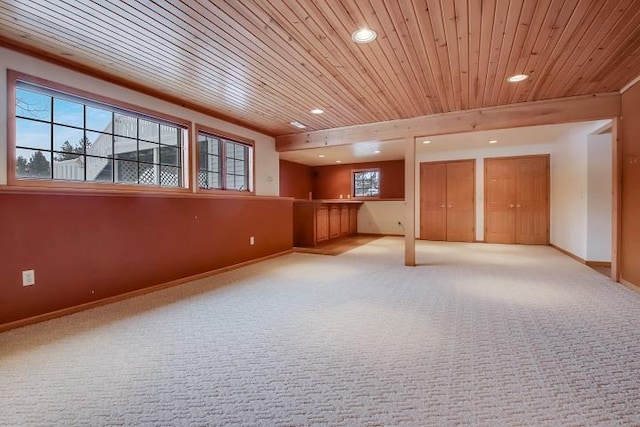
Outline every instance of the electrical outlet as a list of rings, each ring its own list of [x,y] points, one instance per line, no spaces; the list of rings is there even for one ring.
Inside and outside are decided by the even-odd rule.
[[[22,276],[23,286],[30,286],[35,285],[35,271],[33,270],[24,270],[26,271],[22,271]]]
[[[255,240],[254,236],[250,236],[250,245],[255,245]]]

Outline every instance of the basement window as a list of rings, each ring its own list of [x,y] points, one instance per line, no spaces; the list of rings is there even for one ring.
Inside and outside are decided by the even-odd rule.
[[[367,169],[365,170],[354,170],[353,172],[352,179],[353,197],[362,198],[380,198],[380,169]]]
[[[15,154],[11,157],[15,162],[15,179],[21,182],[49,180],[54,181],[104,183],[179,188],[185,187],[184,169],[186,126],[91,99],[26,81],[15,79]]]
[[[253,154],[254,150],[253,141],[245,140],[239,137],[227,136],[216,130],[198,127],[198,188],[205,190],[226,190],[242,192],[253,192]]]

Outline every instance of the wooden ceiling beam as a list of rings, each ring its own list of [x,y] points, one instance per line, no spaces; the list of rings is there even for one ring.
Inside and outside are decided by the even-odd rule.
[[[455,112],[375,123],[344,127],[305,133],[284,135],[276,137],[276,148],[279,152],[343,145],[366,141],[382,141],[410,137],[421,137],[486,130],[587,121],[612,118],[620,115],[620,92],[562,98]]]

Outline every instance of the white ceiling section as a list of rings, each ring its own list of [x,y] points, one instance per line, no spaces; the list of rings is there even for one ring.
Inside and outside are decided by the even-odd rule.
[[[596,130],[606,125],[609,121],[593,121],[587,122],[534,126],[456,134],[417,138],[416,152],[435,152],[458,151],[476,149],[511,146],[550,144],[560,142],[565,135],[575,130],[584,131],[590,129]],[[433,141],[429,144],[421,144],[424,139]],[[491,139],[497,141],[495,144],[490,144]]]
[[[312,166],[335,165],[337,160],[343,163],[358,163],[404,159],[404,144],[403,140],[397,140],[395,141],[388,141],[362,142],[344,145],[330,147],[283,152],[279,153],[281,159]],[[380,150],[380,154],[375,152]]]
[[[591,127],[595,131],[605,126],[610,121],[593,121],[587,122],[523,127],[517,128],[442,135],[431,137],[427,136],[416,138],[416,153],[436,153],[483,149],[489,150],[493,148],[526,145],[540,145],[561,142],[563,137],[568,133],[578,130],[583,131]],[[356,163],[404,159],[404,140],[356,143],[348,145],[284,152],[279,153],[281,159],[312,166],[333,165],[339,160],[343,163]],[[430,140],[430,144],[423,144],[423,140]],[[495,144],[489,144],[490,140],[497,140]],[[375,150],[381,151],[376,155]]]

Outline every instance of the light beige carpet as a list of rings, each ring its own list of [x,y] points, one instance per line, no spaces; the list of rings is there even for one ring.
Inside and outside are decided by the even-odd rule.
[[[0,426],[205,425],[299,426],[316,425],[396,426],[455,425],[640,425],[640,295],[550,248],[482,244],[418,243],[418,268],[402,267],[402,238],[383,238],[334,258],[296,253],[188,284],[48,322],[0,334]]]

